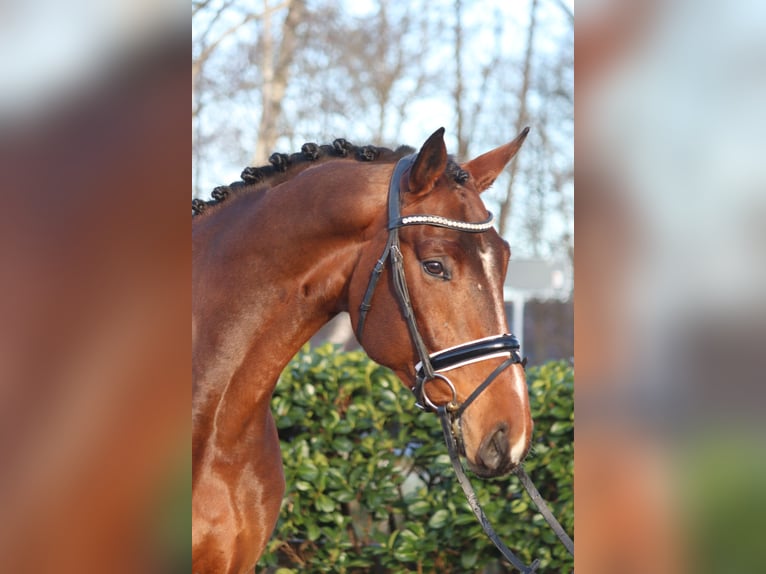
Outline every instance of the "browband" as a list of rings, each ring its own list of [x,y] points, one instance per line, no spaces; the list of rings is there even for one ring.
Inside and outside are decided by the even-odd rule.
[[[474,223],[451,219],[440,216],[419,214],[400,217],[390,222],[388,226],[389,230],[396,228],[412,225],[428,225],[472,233],[481,233],[487,231],[493,227],[494,221],[494,217],[492,213],[488,211],[488,218],[481,222]]]

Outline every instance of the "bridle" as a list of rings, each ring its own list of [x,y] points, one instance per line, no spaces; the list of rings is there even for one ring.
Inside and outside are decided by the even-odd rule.
[[[373,294],[386,263],[390,262],[396,296],[403,312],[410,336],[420,361],[416,364],[416,382],[412,390],[416,397],[418,406],[425,410],[437,410],[426,394],[425,383],[437,378],[445,381],[450,388],[453,395],[452,403],[457,404],[457,396],[454,386],[442,372],[474,362],[506,355],[509,359],[503,368],[523,361],[519,354],[519,342],[513,335],[505,334],[471,341],[433,354],[429,353],[418,328],[406,281],[399,238],[399,228],[416,225],[428,225],[470,233],[482,233],[492,229],[494,219],[491,212],[485,221],[475,223],[453,220],[440,216],[423,214],[402,216],[399,181],[414,162],[418,154],[411,154],[399,160],[392,175],[388,196],[388,238],[382,254],[375,265],[359,309],[359,319],[356,331],[357,339],[361,342]],[[495,379],[496,375],[480,385],[464,403],[466,407]]]
[[[508,549],[493,530],[479,504],[469,480],[465,474],[458,454],[462,447],[461,417],[474,400],[495,381],[502,371],[514,364],[526,365],[526,359],[521,358],[519,341],[513,334],[504,334],[478,339],[429,354],[418,328],[411,299],[407,287],[399,238],[399,229],[406,226],[429,225],[469,233],[484,233],[492,228],[494,219],[491,213],[481,222],[466,222],[435,215],[421,214],[402,216],[400,182],[404,174],[414,162],[418,154],[411,154],[400,159],[394,169],[388,190],[388,237],[382,254],[375,264],[359,309],[359,319],[356,331],[357,338],[361,343],[368,312],[371,308],[372,297],[386,263],[390,263],[395,294],[403,313],[408,330],[419,359],[415,367],[415,385],[411,388],[416,398],[416,406],[424,410],[435,412],[439,415],[450,458],[462,488],[474,513],[487,534],[506,559],[523,574],[535,572],[540,564],[537,559],[528,567]],[[501,357],[506,357],[474,391],[460,404],[455,386],[444,373],[472,363]],[[515,472],[543,515],[573,556],[573,543],[550,512],[524,470],[520,465]],[[448,403],[440,406],[431,401],[426,392],[426,382],[441,379],[451,391],[452,397]]]

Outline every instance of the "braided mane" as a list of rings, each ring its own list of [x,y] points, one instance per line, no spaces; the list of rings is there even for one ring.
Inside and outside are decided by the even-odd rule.
[[[269,165],[258,167],[246,167],[241,174],[241,179],[226,186],[219,186],[213,189],[210,200],[192,199],[192,216],[195,217],[220,204],[230,197],[245,192],[268,189],[286,181],[310,166],[337,159],[350,158],[365,162],[378,161],[395,161],[415,151],[411,146],[400,146],[395,150],[370,145],[356,146],[344,139],[338,138],[331,144],[319,145],[310,142],[303,144],[300,152],[291,154],[273,153],[269,158]],[[462,185],[468,178],[468,174],[450,159],[446,172],[449,177]]]

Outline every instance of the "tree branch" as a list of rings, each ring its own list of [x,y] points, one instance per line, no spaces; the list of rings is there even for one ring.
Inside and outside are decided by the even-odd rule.
[[[517,119],[515,133],[520,133],[527,121],[527,100],[530,84],[532,58],[534,50],[534,35],[537,24],[536,16],[538,4],[538,0],[533,0],[530,9],[530,18],[524,63],[522,84],[519,94],[519,111]],[[510,172],[510,176],[505,199],[501,202],[500,209],[498,227],[498,231],[501,236],[505,235],[507,228],[507,222],[510,212],[513,196],[513,186],[518,170],[519,163],[518,160],[511,163]]]
[[[574,15],[572,10],[561,0],[553,0],[559,7],[567,16],[571,24],[574,25]]]

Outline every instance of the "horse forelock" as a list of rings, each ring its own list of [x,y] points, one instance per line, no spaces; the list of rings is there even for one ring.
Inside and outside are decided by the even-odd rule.
[[[448,160],[447,165],[445,169],[445,174],[448,179],[452,180],[457,183],[462,185],[469,179],[470,175],[467,171],[465,171],[451,156]]]
[[[273,153],[269,158],[269,165],[254,167],[247,167],[242,171],[240,180],[223,186],[218,186],[211,191],[211,200],[192,199],[192,217],[198,216],[219,205],[232,196],[247,192],[256,192],[271,188],[288,180],[308,167],[330,161],[353,159],[360,162],[394,162],[415,151],[411,146],[402,145],[393,150],[389,148],[370,145],[357,146],[340,137],[329,144],[318,145],[312,142],[304,143],[300,152],[291,154]],[[447,177],[459,184],[464,184],[470,176],[450,157],[444,173]]]

